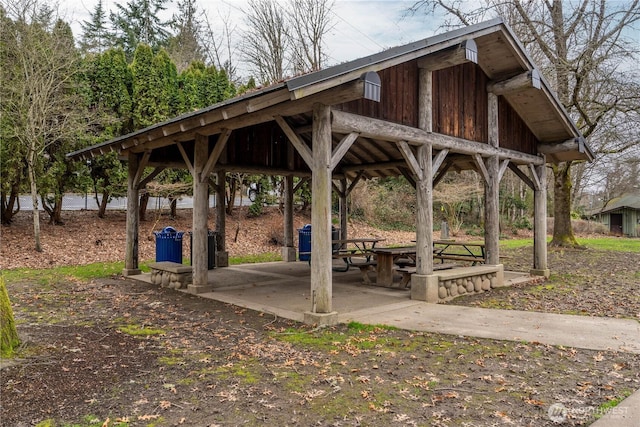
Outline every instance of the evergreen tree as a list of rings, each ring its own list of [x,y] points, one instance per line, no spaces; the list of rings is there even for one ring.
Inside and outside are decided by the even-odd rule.
[[[203,62],[199,61],[193,61],[180,75],[179,79],[181,110],[182,112],[186,112],[196,110],[204,106],[201,95],[202,91],[202,83],[206,68]]]
[[[202,28],[202,24],[198,17],[199,12],[195,0],[184,0],[178,2],[178,7],[179,13],[173,16],[173,24],[175,35],[168,40],[167,51],[172,60],[175,64],[179,72],[185,70],[193,61],[205,61],[204,50],[200,42],[200,35]]]
[[[158,105],[159,93],[162,90],[157,85],[154,74],[153,65],[153,60],[154,56],[151,47],[142,43],[138,47],[135,52],[133,61],[130,66],[132,75],[133,99],[132,117],[134,130],[138,130],[159,122],[163,119],[160,106]]]
[[[175,116],[182,112],[180,108],[180,101],[178,91],[178,76],[175,64],[171,60],[165,50],[161,49],[154,57],[152,62],[153,68],[153,75],[155,78],[158,89],[158,113],[162,121]]]
[[[94,12],[90,14],[90,20],[81,22],[81,27],[83,31],[80,43],[80,48],[85,52],[98,53],[104,52],[111,44],[111,33],[108,27],[108,23],[106,11],[104,9],[102,0],[99,0],[94,9]]]
[[[165,46],[171,34],[167,29],[171,27],[171,21],[162,21],[159,16],[164,11],[169,0],[131,0],[124,6],[120,4],[116,3],[117,12],[109,14],[115,32],[114,37],[114,42],[115,46],[120,47],[124,50],[128,58],[132,56],[139,44],[146,44],[156,51]]]
[[[90,83],[89,107],[98,118],[89,129],[95,143],[113,138],[133,131],[131,87],[132,83],[131,71],[128,66],[122,49],[110,49],[90,59],[86,78]],[[126,192],[126,169],[117,157],[116,152],[92,159],[88,165],[99,217],[104,217],[107,204],[113,197],[125,196]]]

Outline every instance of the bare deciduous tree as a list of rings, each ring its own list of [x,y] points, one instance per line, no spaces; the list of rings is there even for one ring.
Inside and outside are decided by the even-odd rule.
[[[280,81],[286,76],[287,62],[288,38],[286,30],[286,16],[283,6],[274,0],[249,0],[249,8],[245,13],[248,29],[244,35],[241,49],[246,61],[257,75],[261,82],[266,84]]]
[[[17,140],[25,147],[27,169],[33,206],[33,218],[35,250],[42,251],[40,239],[40,222],[38,196],[38,181],[42,171],[42,162],[48,146],[73,139],[77,136],[81,118],[78,108],[83,108],[75,95],[75,79],[80,71],[79,63],[80,57],[76,54],[73,43],[69,43],[70,31],[69,26],[57,19],[55,10],[37,0],[19,0],[7,3],[6,14],[13,24],[3,27],[4,54],[2,60],[2,112],[7,137]]]
[[[211,24],[211,21],[205,11],[204,16],[205,27],[203,37],[203,45],[205,57],[209,63],[213,64],[216,68],[225,70],[230,81],[237,84],[239,80],[237,69],[237,65],[231,60],[237,56],[237,46],[234,40],[234,36],[238,27],[232,24],[228,13],[225,15],[219,15],[215,22],[221,25],[221,31],[216,30]]]
[[[640,121],[638,108],[640,79],[637,72],[638,48],[628,40],[640,19],[640,8],[638,0],[626,2],[607,2],[603,0],[583,0],[571,3],[559,0],[536,2],[486,0],[471,8],[457,0],[419,0],[409,9],[413,12],[443,10],[462,25],[468,25],[491,16],[501,15],[512,26],[527,49],[553,84],[560,100],[598,155],[619,155],[638,148],[638,125]],[[563,162],[553,167],[554,181],[554,228],[552,246],[577,246],[571,225],[571,198],[575,191],[572,187],[572,162]],[[603,137],[610,131],[609,124],[617,124],[615,136]],[[630,122],[636,124],[625,129],[620,125]],[[453,25],[451,20],[444,25]]]
[[[292,29],[290,36],[291,40],[293,73],[302,73],[319,70],[323,67],[327,56],[324,51],[323,40],[328,31],[333,27],[332,10],[334,6],[334,1],[320,0],[290,0],[287,8],[289,24]]]

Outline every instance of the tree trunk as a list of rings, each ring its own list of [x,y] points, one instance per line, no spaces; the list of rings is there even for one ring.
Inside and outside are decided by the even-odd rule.
[[[65,225],[61,218],[62,206],[62,200],[63,196],[60,194],[56,194],[53,201],[53,205],[48,205],[45,197],[41,195],[41,200],[43,208],[49,216],[49,224],[54,225]]]
[[[177,198],[171,197],[169,197],[170,203],[170,218],[173,219],[177,218]]]
[[[10,225],[13,221],[13,217],[20,211],[19,194],[19,187],[20,189],[19,181],[15,181],[12,185],[10,194],[7,199],[6,193],[3,193],[1,197],[2,201],[2,207],[0,215],[2,224],[6,225]],[[14,207],[17,203],[17,206],[14,211]]]
[[[38,197],[35,166],[34,165],[35,149],[29,150],[28,171],[32,201],[33,227],[34,232],[35,250],[38,252],[42,252],[42,248],[40,240],[40,219],[38,205]]]
[[[554,181],[554,222],[553,237],[550,245],[560,247],[581,247],[576,240],[573,231],[571,224],[571,189],[572,185],[571,180],[571,162],[563,162],[553,167]]]
[[[110,195],[109,191],[105,190],[102,194],[102,198],[99,204],[98,213],[98,217],[100,218],[104,218],[106,213],[107,204],[110,197]]]
[[[52,219],[54,224],[57,225],[64,225],[64,221],[62,219],[62,214],[61,216],[63,204],[63,196],[61,193],[60,195],[56,195],[53,211]]]
[[[139,201],[139,220],[142,221],[146,221],[146,214],[148,202],[150,197],[149,193],[145,191],[141,195]]]

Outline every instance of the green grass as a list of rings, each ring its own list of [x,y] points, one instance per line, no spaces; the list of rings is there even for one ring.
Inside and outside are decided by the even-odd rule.
[[[600,405],[595,412],[596,416],[594,418],[599,419],[609,412],[618,405],[625,399],[633,393],[629,390],[624,390],[621,396],[612,399],[607,401]]]
[[[282,257],[280,253],[268,252],[267,253],[247,255],[243,256],[229,257],[229,265],[234,265],[250,263],[260,263],[267,262],[282,261]]]
[[[29,281],[44,285],[48,284],[57,283],[71,279],[86,281],[121,273],[124,267],[124,262],[113,262],[109,263],[99,263],[77,266],[63,266],[46,269],[38,269],[20,268],[11,270],[7,270],[2,273],[7,282]]]
[[[596,238],[577,238],[578,243],[592,249],[619,252],[629,252],[640,253],[640,239],[628,238],[602,237]],[[533,239],[530,238],[526,239],[518,239],[500,240],[500,246],[503,249],[515,249],[533,245]],[[547,238],[547,242],[550,242],[551,238]]]
[[[395,327],[383,325],[367,325],[356,322],[352,322],[347,325],[347,329],[346,333],[329,329],[308,331],[303,329],[293,328],[288,328],[283,332],[271,334],[275,338],[286,342],[327,350],[332,350],[341,346],[353,346],[363,350],[372,348],[378,344],[390,346],[396,348],[400,343],[395,339],[391,338],[378,341],[374,335],[385,330],[395,330]]]
[[[142,336],[146,337],[154,335],[161,335],[167,333],[162,329],[144,327],[139,325],[132,324],[128,324],[130,325],[125,325],[118,328],[121,332],[134,336]]]

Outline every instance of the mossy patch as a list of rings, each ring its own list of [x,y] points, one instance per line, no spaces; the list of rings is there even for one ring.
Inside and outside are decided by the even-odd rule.
[[[119,327],[118,330],[126,334],[133,336],[141,336],[145,337],[157,335],[163,335],[167,332],[163,329],[147,327],[135,324],[129,324],[125,325]]]

